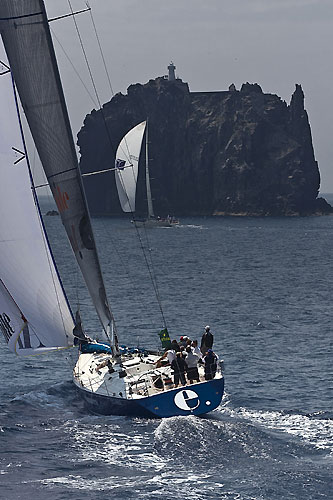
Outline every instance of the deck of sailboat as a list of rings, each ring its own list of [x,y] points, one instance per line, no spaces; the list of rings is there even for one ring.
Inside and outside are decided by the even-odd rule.
[[[135,400],[163,393],[176,388],[173,383],[173,371],[169,365],[163,366],[156,368],[156,362],[161,356],[152,354],[146,357],[130,354],[122,356],[121,363],[115,361],[111,355],[103,353],[89,353],[85,354],[81,354],[74,369],[74,382],[81,388],[92,393],[103,396],[123,398]],[[199,365],[198,368],[200,381],[195,384],[202,384],[206,382],[204,374],[204,368]],[[218,369],[215,379],[222,379],[222,372]],[[189,388],[193,386],[188,380],[184,387]],[[108,360],[112,363],[111,371],[106,364]]]

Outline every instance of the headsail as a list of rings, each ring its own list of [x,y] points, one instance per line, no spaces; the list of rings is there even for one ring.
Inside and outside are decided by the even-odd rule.
[[[58,321],[58,326],[45,320],[53,316],[48,312],[38,324],[27,320],[2,281],[0,279],[0,306],[1,310],[0,317],[0,329],[10,350],[18,355],[23,356],[51,351],[60,348],[65,348],[72,344],[73,338],[71,334],[72,323],[70,314],[62,318],[64,321],[63,325]],[[36,318],[33,310],[31,317]],[[65,326],[65,321],[68,332],[66,335]]]
[[[119,199],[123,212],[135,212],[135,206],[136,188],[138,172],[138,166],[143,136],[145,130],[146,122],[143,121],[130,130],[122,139],[117,150],[115,166],[115,176]]]
[[[0,152],[1,170],[0,199],[0,328],[10,348],[19,355],[26,355],[73,344],[73,321],[43,230],[42,224],[33,197],[28,169],[23,160],[13,165],[13,157]],[[8,151],[12,144],[20,146],[20,136],[18,128],[3,126],[0,122],[0,132],[3,145],[8,143]],[[6,87],[11,90],[10,78],[1,78],[0,107],[6,114],[15,113],[14,102],[10,103],[7,96]]]
[[[90,219],[81,180],[73,138],[51,37],[43,0],[0,0],[0,29],[9,63],[27,120],[41,161],[73,250],[105,332],[111,320],[111,314],[107,300]]]

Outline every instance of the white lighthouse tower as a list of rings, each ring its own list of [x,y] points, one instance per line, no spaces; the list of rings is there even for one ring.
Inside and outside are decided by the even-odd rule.
[[[168,80],[170,81],[174,81],[176,79],[175,72],[176,67],[172,61],[171,62],[168,67]]]

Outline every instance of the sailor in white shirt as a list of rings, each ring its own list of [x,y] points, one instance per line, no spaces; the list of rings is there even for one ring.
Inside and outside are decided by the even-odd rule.
[[[170,365],[171,365],[172,362],[175,358],[176,360],[176,354],[175,350],[171,349],[167,351],[166,356]]]
[[[200,360],[203,356],[199,347],[198,346],[198,342],[199,341],[195,340],[193,341],[191,346],[193,354],[196,354]]]

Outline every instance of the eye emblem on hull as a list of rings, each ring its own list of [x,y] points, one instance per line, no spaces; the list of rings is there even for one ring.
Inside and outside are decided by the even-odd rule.
[[[196,392],[195,392],[191,390],[181,390],[175,395],[174,400],[175,403],[177,407],[185,411],[190,411],[195,409],[199,406],[200,402],[199,398]]]

